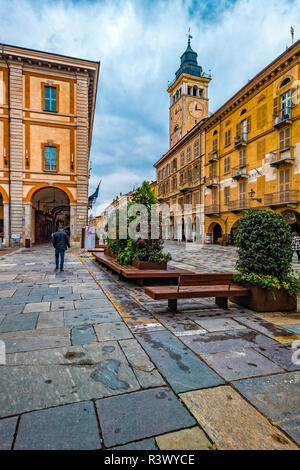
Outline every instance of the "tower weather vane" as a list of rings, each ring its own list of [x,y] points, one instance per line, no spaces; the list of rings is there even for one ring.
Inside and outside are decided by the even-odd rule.
[[[188,45],[190,45],[190,41],[192,38],[191,34],[190,33],[190,29],[191,29],[189,26],[188,34],[186,35],[188,38]]]

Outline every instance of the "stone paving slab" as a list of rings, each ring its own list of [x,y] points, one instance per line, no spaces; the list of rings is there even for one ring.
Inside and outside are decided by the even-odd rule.
[[[64,311],[64,321],[66,326],[74,326],[87,325],[101,323],[111,323],[120,321],[120,317],[117,313],[112,307],[109,312],[105,312],[98,309],[76,310]]]
[[[183,332],[190,332],[197,331],[197,334],[199,334],[200,330],[198,325],[193,321],[189,319],[183,319],[180,317],[173,317],[173,318],[169,316],[164,318],[164,316],[162,315],[156,315],[156,316],[159,320],[165,327],[176,335],[177,335]],[[208,332],[204,329],[202,329],[202,333]]]
[[[74,309],[74,302],[72,301],[60,300],[56,300],[58,301],[51,301],[51,311],[64,310],[70,310]]]
[[[61,311],[57,312],[43,312],[39,314],[37,326],[38,329],[49,328],[53,328],[64,327],[64,322],[63,313],[64,312]]]
[[[36,312],[40,313],[41,312],[50,311],[50,302],[40,302],[38,303],[28,303],[26,304],[24,309],[24,313],[29,313]]]
[[[222,384],[223,380],[187,348],[177,338],[167,331],[160,331],[160,332],[141,334],[143,335],[137,335],[137,339],[149,355],[151,359],[166,379],[176,393],[203,388],[212,387]]]
[[[38,313],[30,313],[26,314],[12,314],[6,315],[5,320],[1,324],[0,329],[0,333],[18,331],[33,330],[36,325],[38,317]]]
[[[0,450],[10,450],[12,446],[15,431],[17,423],[18,417],[10,417],[12,418],[1,419],[0,422]]]
[[[282,326],[292,324],[300,323],[300,313],[287,313],[276,312],[272,313],[259,313],[255,314],[255,317],[257,317],[274,324],[280,326]]]
[[[10,289],[12,290],[1,290],[0,293],[0,299],[4,298],[8,298],[12,297],[15,292],[15,289]]]
[[[32,289],[29,287],[18,287],[15,292],[13,296],[16,297],[26,297],[28,296]],[[41,293],[36,291],[36,295],[42,295]],[[31,295],[35,295],[34,293]]]
[[[197,426],[190,429],[186,429],[163,435],[164,436],[157,436],[155,439],[159,449],[162,450],[188,450],[186,451],[195,450],[210,450],[212,443],[208,439],[204,432]]]
[[[19,450],[92,450],[101,448],[101,444],[95,410],[92,402],[87,401],[34,412],[28,413],[21,416],[19,427],[14,449]]]
[[[284,431],[299,445],[300,445],[300,415],[299,417],[294,419],[285,421],[277,424]]]
[[[89,291],[81,292],[81,296],[83,300],[100,299],[106,300],[107,302],[107,298],[103,291],[98,288],[98,292],[97,290],[93,291]]]
[[[94,308],[106,310],[113,310],[113,307],[111,303],[106,299],[93,299],[89,300],[80,300],[74,301],[75,307],[77,309],[94,309]]]
[[[196,423],[194,419],[179,401],[172,391],[167,388],[157,388],[155,389],[142,391],[95,401],[97,408],[105,446],[110,447],[146,438],[184,428],[193,426]]]
[[[234,350],[241,350],[245,348],[250,348],[272,344],[276,344],[275,341],[259,333],[252,330],[237,330],[231,331],[209,333],[205,335],[185,336],[180,339],[190,348],[198,354],[214,353],[218,352]]]
[[[110,346],[105,350],[102,346],[102,354],[97,356],[97,363],[87,364],[82,355],[79,361],[69,365],[50,364],[52,365],[0,366],[0,418],[29,411],[92,399],[112,396],[139,390],[140,386],[134,374],[116,342],[114,346]],[[14,387],[17,382],[19,387]]]
[[[297,446],[290,440],[279,430],[274,426],[251,405],[229,386],[224,386],[215,388],[184,393],[179,396],[190,411],[195,417],[200,425],[205,431],[216,445],[219,450],[296,450]]]
[[[9,305],[16,305],[23,304],[24,307],[25,305],[25,300],[26,298],[26,302],[37,303],[37,302],[41,302],[43,298],[41,294],[40,296],[29,296],[25,298],[23,296],[17,297],[12,297],[4,299],[0,299],[0,311],[2,308],[2,306]]]
[[[100,325],[95,325],[94,327],[97,337],[99,341],[103,341],[120,340],[129,338],[133,338],[133,337],[130,331],[124,323],[125,322],[118,322],[116,323],[104,323]]]
[[[206,330],[210,332],[227,331],[245,329],[245,327],[244,326],[229,318],[204,318],[199,320],[195,320],[195,322]]]
[[[153,371],[155,367],[136,339],[128,339],[124,340],[121,340],[119,343],[129,362],[135,369],[140,371],[149,372]]]
[[[244,317],[239,319],[239,322],[243,324],[248,327],[249,327],[271,338],[290,336],[290,332],[289,332],[285,329],[265,321],[259,318],[256,318],[252,316],[253,317]]]
[[[133,370],[138,381],[141,387],[141,388],[145,389],[168,385],[157,370],[155,369],[150,372],[148,372],[142,371],[133,367]]]
[[[300,372],[291,372],[283,374],[266,377],[245,379],[234,383],[234,385],[242,395],[260,411],[273,421],[277,421],[290,418],[291,419],[300,415]]]
[[[63,328],[53,328],[18,332],[0,333],[0,340],[4,341],[6,346],[6,352],[8,353],[23,352],[51,348],[55,348],[70,345],[70,329],[65,327]]]
[[[72,346],[73,345],[78,345],[92,343],[97,341],[97,340],[93,326],[89,325],[85,325],[83,326],[79,326],[72,328],[71,335]]]
[[[11,304],[1,305],[0,308],[0,313],[3,314],[18,314],[22,313],[26,304],[24,302],[20,304]]]
[[[276,344],[262,347],[258,347],[255,349],[271,360],[279,365],[283,368],[289,371],[300,370],[300,364],[296,364],[292,362],[292,357],[295,351],[290,345],[280,344]]]
[[[69,301],[80,300],[81,298],[80,294],[54,294],[50,295],[42,296],[43,302],[65,301]],[[71,307],[74,308],[74,306]]]
[[[294,333],[298,335],[300,335],[300,324],[293,324],[291,325],[286,325],[285,328],[286,329],[290,332]],[[300,340],[300,337],[299,338]]]
[[[280,372],[284,372],[283,369],[253,349],[247,349],[239,351],[229,351],[210,354],[203,354],[202,357],[208,364],[213,369],[221,376],[228,381],[232,381],[244,378],[252,377]]]
[[[145,439],[137,442],[133,442],[122,446],[118,446],[110,449],[111,450],[121,450],[125,451],[130,450],[156,450],[158,449],[156,445],[155,440],[152,438],[148,439]]]
[[[0,312],[0,326],[5,317],[5,314],[1,314]]]

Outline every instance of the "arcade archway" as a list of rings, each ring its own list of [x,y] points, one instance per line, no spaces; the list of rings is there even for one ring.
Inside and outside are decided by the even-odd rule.
[[[222,237],[223,233],[223,231],[219,223],[214,223],[210,225],[207,236],[208,235],[210,237],[211,241],[210,243],[216,244],[218,243],[218,239]]]
[[[48,187],[37,190],[32,197],[32,238],[35,243],[43,243],[51,240],[52,234],[57,230],[60,225],[63,226],[66,231],[70,236],[70,203],[68,195],[60,189],[55,187]]]

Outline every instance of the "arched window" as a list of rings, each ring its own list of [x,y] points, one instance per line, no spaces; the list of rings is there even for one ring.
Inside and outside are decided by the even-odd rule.
[[[174,129],[174,131],[175,133],[178,129],[178,125],[176,125]]]
[[[197,88],[195,85],[193,88],[193,96],[197,96]]]
[[[291,80],[290,78],[285,78],[287,79],[284,79],[280,86],[281,89],[283,87],[292,81]]]
[[[218,131],[216,129],[213,134],[213,136],[217,135],[218,133]]]
[[[240,116],[244,115],[247,111],[247,109],[245,108],[241,111]]]

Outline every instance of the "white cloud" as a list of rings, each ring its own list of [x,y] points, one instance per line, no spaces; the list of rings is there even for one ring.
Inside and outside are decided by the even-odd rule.
[[[100,79],[91,156],[93,163],[93,174],[90,192],[94,190],[98,181],[102,178],[101,201],[110,202],[120,191],[127,192],[137,182],[154,177],[153,163],[168,150],[168,95],[166,91],[168,80],[172,80],[186,46],[186,35],[189,25],[193,34],[192,46],[198,53],[198,59],[205,71],[212,70],[213,78],[210,87],[210,108],[213,112],[228,99],[251,78],[290,45],[290,25],[294,25],[296,33],[300,30],[300,0],[182,0],[130,0],[74,1],[0,0],[0,25],[2,42],[101,61]],[[202,16],[209,13],[209,5],[213,5],[209,17]]]

